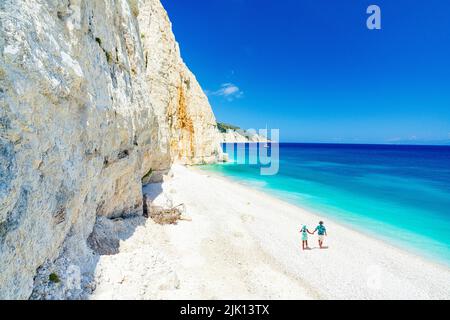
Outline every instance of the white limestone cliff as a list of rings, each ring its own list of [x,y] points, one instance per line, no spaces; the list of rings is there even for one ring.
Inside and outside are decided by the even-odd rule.
[[[145,80],[150,90],[150,98],[155,107],[158,118],[158,122],[164,126],[163,134],[157,138],[160,143],[157,153],[161,152],[165,154],[169,149],[171,158],[184,163],[195,164],[214,162],[220,154],[220,149],[216,148],[220,142],[216,121],[206,96],[194,76],[186,66],[181,58],[179,47],[172,32],[168,33],[172,26],[167,14],[159,1],[140,1],[139,25],[141,29],[141,38],[146,68]]]
[[[158,179],[175,162],[190,164],[213,162],[221,157],[220,140],[215,119],[207,99],[193,75],[183,62],[166,13],[158,0],[34,0],[2,0],[0,6],[0,298],[29,298],[36,283],[36,275],[57,260],[84,268],[93,257],[92,250],[86,243],[98,216],[111,218],[142,214],[142,182]]]

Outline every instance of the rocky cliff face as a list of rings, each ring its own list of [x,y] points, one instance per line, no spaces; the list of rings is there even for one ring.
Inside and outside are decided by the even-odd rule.
[[[170,158],[184,163],[197,164],[206,163],[215,161],[220,154],[220,149],[216,148],[220,142],[216,121],[206,96],[194,76],[181,59],[179,47],[172,33],[166,31],[171,29],[171,23],[164,9],[159,1],[140,1],[139,25],[141,29],[141,38],[146,69],[145,80],[149,87],[150,97],[158,118],[157,122],[164,126],[155,140],[161,141],[155,154],[166,154],[170,150]]]
[[[34,1],[4,0],[0,4],[0,280],[0,298],[29,298],[33,288],[33,278],[40,266],[50,263],[63,254],[72,264],[83,265],[82,260],[91,257],[86,241],[98,216],[115,217],[142,213],[142,182],[160,178],[174,161],[191,164],[215,161],[221,153],[215,119],[207,100],[195,78],[183,63],[166,14],[158,0],[38,0]]]

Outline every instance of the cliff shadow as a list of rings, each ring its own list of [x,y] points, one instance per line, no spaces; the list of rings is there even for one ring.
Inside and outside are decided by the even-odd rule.
[[[171,202],[164,194],[162,186],[162,183],[150,183],[142,186],[143,202],[143,210],[142,215],[126,215],[116,218],[109,218],[101,216],[98,216],[93,230],[87,241],[90,248],[98,255],[112,255],[120,253],[120,242],[128,239],[132,237],[138,227],[146,224],[148,220],[150,204],[156,202],[164,206],[171,207]]]

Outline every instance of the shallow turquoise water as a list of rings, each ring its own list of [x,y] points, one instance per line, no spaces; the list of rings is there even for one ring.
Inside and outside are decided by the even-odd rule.
[[[260,176],[260,165],[238,164],[237,155],[232,160],[236,163],[202,166],[204,170],[215,172],[253,186],[318,213],[324,218],[329,217],[361,232],[367,233],[400,247],[450,266],[450,147],[426,146],[339,145],[323,144],[280,144],[279,174],[272,176]]]

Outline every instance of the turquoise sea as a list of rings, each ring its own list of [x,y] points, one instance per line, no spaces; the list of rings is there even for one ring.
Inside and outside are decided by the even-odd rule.
[[[274,176],[265,176],[260,174],[260,164],[249,164],[249,145],[244,146],[247,152],[245,158],[235,155],[230,163],[204,166],[203,170],[212,171],[257,188],[319,214],[324,219],[328,218],[361,232],[366,233],[424,257],[450,266],[450,146],[355,145],[333,144],[300,144],[280,143],[279,148],[279,172]],[[225,153],[231,147],[236,149],[237,145],[223,145]]]

